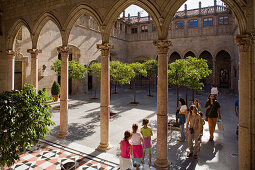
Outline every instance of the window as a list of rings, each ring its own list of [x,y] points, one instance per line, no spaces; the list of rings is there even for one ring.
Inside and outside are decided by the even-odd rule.
[[[195,20],[190,20],[189,23],[189,27],[192,28],[198,27],[198,22],[195,18]]]
[[[180,22],[176,22],[176,28],[179,29],[183,29],[184,27],[184,22],[182,21]]]
[[[154,25],[152,25],[152,32],[156,31],[156,26]]]
[[[229,18],[226,16],[222,17],[219,17],[219,25],[225,25],[229,24]]]
[[[214,25],[213,24],[213,19],[211,18],[204,18],[203,21],[203,26],[205,27]]]
[[[137,32],[137,27],[133,27],[132,29],[131,27],[131,32],[132,34],[136,34]]]
[[[148,32],[148,26],[147,25],[143,25],[142,27],[141,25],[141,32]]]

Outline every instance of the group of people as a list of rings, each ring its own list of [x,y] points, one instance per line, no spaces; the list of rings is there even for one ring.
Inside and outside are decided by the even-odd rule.
[[[149,166],[151,166],[151,149],[152,145],[151,140],[151,136],[153,135],[152,130],[148,125],[149,124],[149,120],[145,118],[142,122],[143,127],[140,129],[140,133],[138,130],[138,126],[136,123],[132,125],[132,133],[128,130],[125,131],[123,140],[121,140],[120,145],[121,154],[120,155],[120,170],[125,170],[129,169],[131,170],[133,166],[133,162],[136,167],[136,169],[139,169],[140,164],[144,164],[144,158],[146,153],[148,153],[149,157]],[[128,142],[131,141],[131,143]]]
[[[192,105],[188,108],[184,100],[185,99],[179,98],[179,105],[181,106],[176,108],[178,114],[180,129],[181,137],[177,140],[180,142],[184,142],[186,138],[187,135],[188,137],[188,144],[190,152],[188,153],[187,157],[192,157],[193,155],[194,159],[198,159],[198,153],[200,150],[200,145],[202,141],[201,139],[203,135],[203,127],[205,123],[205,120],[203,119],[203,115],[201,107],[197,99],[194,100]],[[221,119],[221,115],[220,106],[219,102],[217,100],[218,92],[219,91],[212,88],[211,92],[205,105],[206,113],[206,121],[208,121],[209,130],[210,136],[209,141],[213,141],[214,139],[214,134],[216,123],[219,118],[219,120]],[[185,130],[184,126],[186,122],[186,130]],[[194,147],[193,141],[195,141],[195,145]],[[187,117],[187,122],[186,120]]]
[[[131,169],[135,165],[138,170],[139,166],[144,163],[144,158],[147,152],[149,156],[149,166],[151,166],[151,149],[152,145],[151,140],[151,136],[153,135],[152,130],[148,125],[150,120],[146,119],[143,119],[142,124],[142,128],[138,132],[138,126],[136,123],[132,125],[132,133],[128,130],[125,131],[123,140],[121,140],[120,145],[121,154],[120,155],[120,170],[124,170]],[[178,115],[181,135],[178,141],[183,142],[186,140],[186,136],[188,136],[188,142],[189,152],[187,156],[188,158],[193,156],[194,160],[198,158],[198,154],[202,140],[203,132],[203,127],[205,123],[201,107],[197,99],[194,100],[192,105],[188,108],[186,104],[184,99],[180,98],[179,103],[180,106],[176,108]],[[206,121],[208,121],[209,130],[210,136],[209,141],[214,141],[214,133],[217,119],[221,119],[220,105],[217,100],[218,92],[213,88],[205,105],[206,113]],[[184,127],[186,122],[186,128]],[[193,141],[195,141],[195,146],[193,142]]]

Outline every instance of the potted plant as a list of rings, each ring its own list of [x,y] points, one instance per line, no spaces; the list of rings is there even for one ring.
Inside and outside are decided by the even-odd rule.
[[[54,81],[53,85],[52,86],[51,91],[52,97],[53,97],[55,102],[58,101],[60,92],[60,86],[57,81]]]

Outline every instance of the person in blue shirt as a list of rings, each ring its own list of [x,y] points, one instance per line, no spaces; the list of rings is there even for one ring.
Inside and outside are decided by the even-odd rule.
[[[235,110],[235,114],[239,122],[239,101],[238,97],[235,101],[234,110]],[[238,129],[239,125],[237,125],[236,133],[238,136]]]

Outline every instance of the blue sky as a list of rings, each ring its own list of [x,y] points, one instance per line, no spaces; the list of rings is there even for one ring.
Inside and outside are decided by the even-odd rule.
[[[199,7],[199,1],[201,1],[202,7],[213,6],[214,4],[214,0],[188,0],[185,4],[187,4],[187,8],[190,9],[194,9]],[[137,13],[140,12],[141,14],[141,16],[146,16],[148,15],[146,11],[139,7],[135,5],[133,5],[129,6],[125,11],[126,15],[127,16],[129,12],[131,16],[137,16]],[[222,5],[222,1],[218,0],[217,0],[217,4],[220,5]],[[183,4],[179,10],[184,10],[184,4]],[[122,16],[122,15],[123,14],[119,15]]]

